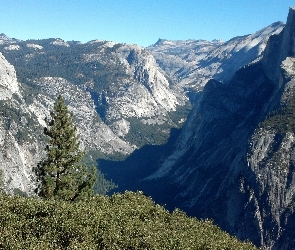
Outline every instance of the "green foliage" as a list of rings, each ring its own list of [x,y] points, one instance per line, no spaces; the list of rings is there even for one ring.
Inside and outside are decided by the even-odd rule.
[[[22,95],[24,100],[28,105],[32,104],[33,101],[36,96],[41,93],[41,88],[37,85],[27,80],[26,82],[22,82],[21,87]]]
[[[85,201],[73,202],[25,198],[18,196],[10,197],[0,193],[0,249],[11,249],[15,250],[24,249],[143,249],[223,249],[241,249],[257,249],[249,243],[241,243],[235,238],[223,232],[210,221],[200,221],[194,218],[187,217],[183,212],[176,210],[171,214],[160,205],[155,204],[152,200],[141,193],[126,192],[125,194],[116,194],[110,197],[104,196],[95,196]]]
[[[295,133],[295,99],[293,96],[287,103],[278,109],[270,113],[270,114],[260,125],[260,127],[265,128],[271,128],[277,130],[280,134],[284,134],[288,132],[292,132]]]
[[[158,125],[151,125],[142,123],[138,118],[129,118],[128,120],[130,123],[130,129],[128,133],[124,138],[132,144],[135,144],[136,146],[141,147],[147,144],[154,145],[158,145],[163,144],[168,140],[169,136],[169,129],[167,125],[160,126]],[[164,134],[165,127],[168,131]]]
[[[112,180],[107,180],[102,172],[98,169],[96,175],[96,181],[94,185],[94,193],[96,194],[100,194],[104,195],[108,193],[111,190],[118,187],[117,186]]]
[[[96,181],[94,185],[94,193],[97,194],[105,195],[106,194],[111,190],[117,187],[115,183],[111,180],[107,180],[104,175],[97,166],[96,177]],[[105,157],[106,159],[107,155],[105,154],[103,154],[98,151],[88,151],[84,156],[81,162],[88,166],[93,165],[97,165],[97,159]]]
[[[183,124],[178,121],[186,118],[192,106],[188,103],[183,106],[179,106],[177,110],[169,112],[168,117],[169,115],[169,120],[163,124],[159,125],[149,124],[144,124],[140,119],[136,118],[129,118],[128,120],[130,123],[130,129],[128,133],[124,138],[131,143],[137,145],[135,146],[141,147],[145,145],[161,145],[166,144],[168,140],[170,135],[170,128],[181,128]]]
[[[41,185],[37,193],[42,197],[47,198],[52,198],[72,201],[86,197],[93,194],[93,187],[96,177],[96,170],[93,166],[90,173],[89,173],[86,165],[81,164],[80,162],[84,154],[79,148],[78,136],[76,134],[76,127],[73,123],[73,114],[69,112],[61,95],[60,94],[54,106],[54,110],[50,114],[52,119],[46,122],[48,127],[44,129],[44,133],[49,137],[47,146],[46,147],[47,157],[43,161],[39,163],[36,169],[36,174],[40,181]]]

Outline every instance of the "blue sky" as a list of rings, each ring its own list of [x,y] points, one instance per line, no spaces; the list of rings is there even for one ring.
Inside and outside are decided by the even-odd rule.
[[[286,22],[289,6],[295,6],[295,0],[285,0],[0,0],[1,7],[0,14],[0,33],[4,33],[10,37],[25,40],[29,39],[60,38],[67,41],[75,40],[85,42],[96,39],[135,44],[146,46],[153,44],[160,38],[173,40],[202,39],[208,40],[217,39],[229,40],[233,37],[252,33],[277,21]]]

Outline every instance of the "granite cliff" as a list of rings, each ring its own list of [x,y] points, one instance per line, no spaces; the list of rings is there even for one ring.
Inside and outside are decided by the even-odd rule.
[[[0,54],[0,128],[0,165],[1,177],[5,190],[10,193],[23,193],[32,194],[34,187],[34,176],[32,175],[31,166],[39,159],[40,151],[39,134],[36,134],[36,138],[31,136],[34,132],[37,126],[34,124],[33,117],[23,99],[21,92],[21,87],[16,78],[16,73],[14,67],[8,63],[1,53]]]
[[[167,156],[162,158],[156,171],[144,179],[149,187],[146,192],[153,195],[171,207],[176,206],[180,207],[189,213],[204,218],[211,218],[224,229],[242,239],[249,239],[258,246],[263,246],[269,249],[294,249],[294,226],[295,176],[294,168],[295,122],[294,88],[295,64],[294,54],[295,8],[290,8],[286,26],[281,32],[270,37],[262,59],[248,65],[237,71],[230,81],[222,83],[215,80],[210,80],[205,87],[202,95],[194,107],[181,133],[174,146],[174,150]],[[157,183],[162,186],[160,190],[149,188]]]
[[[271,35],[280,33],[284,26],[283,22],[277,22],[252,34],[235,37],[226,42],[219,40],[208,41],[202,40],[172,41],[163,39],[159,39],[157,43],[146,48],[152,53],[163,70],[179,85],[188,90],[192,90],[197,91],[202,89],[210,79],[214,78],[216,80],[223,82],[230,79],[238,69],[261,57],[268,40]]]
[[[102,162],[102,169],[124,189],[140,189],[160,203],[171,209],[179,207],[191,215],[201,218],[211,218],[222,228],[244,240],[249,239],[257,245],[270,249],[294,249],[294,218],[295,184],[294,180],[295,110],[295,85],[294,81],[295,71],[294,47],[295,9],[291,7],[285,28],[282,29],[281,23],[275,23],[266,29],[280,27],[268,40],[264,40],[265,51],[259,57],[240,68],[228,79],[224,77],[222,82],[210,79],[196,101],[176,141],[160,156],[149,148],[142,152],[154,155],[160,160],[150,159],[137,154],[124,164],[121,170],[114,163]],[[159,52],[165,45],[168,53],[175,53],[172,42],[159,40]],[[177,73],[172,70],[175,65],[168,64],[166,70],[170,69],[172,75]],[[151,166],[147,171],[140,170],[143,165]],[[218,40],[219,49],[224,45]],[[211,53],[216,49],[210,44]],[[137,165],[131,164],[131,160],[137,161]],[[136,185],[130,183],[131,178]],[[128,176],[123,176],[123,172]]]

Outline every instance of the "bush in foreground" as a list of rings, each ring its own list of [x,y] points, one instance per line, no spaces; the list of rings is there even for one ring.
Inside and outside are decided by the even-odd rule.
[[[123,194],[116,194],[110,197],[106,196],[96,196],[85,201],[73,202],[36,199],[37,198],[10,197],[4,194],[0,194],[0,249],[87,249],[205,249],[256,249],[249,243],[243,243],[224,232],[207,220],[203,221],[188,217],[178,209],[171,213],[161,206],[156,204],[149,198],[140,193],[127,192]]]

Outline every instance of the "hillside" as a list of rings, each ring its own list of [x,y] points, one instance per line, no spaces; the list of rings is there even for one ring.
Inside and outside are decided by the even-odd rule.
[[[0,249],[109,249],[213,249],[246,249],[257,249],[249,243],[243,243],[223,232],[208,220],[202,221],[188,217],[182,212],[176,209],[172,214],[139,192],[135,193],[127,192],[123,194],[117,194],[110,197],[104,196],[96,196],[87,201],[74,203],[57,201],[46,201],[38,199],[15,197],[10,197],[0,194],[0,220],[1,224]]]
[[[85,44],[77,43],[67,43],[59,39],[33,40],[23,41],[9,38],[1,33],[0,38],[0,48],[2,52],[0,60],[0,128],[1,134],[0,169],[3,173],[5,190],[10,193],[18,192],[33,193],[35,179],[32,169],[42,157],[44,153],[44,137],[42,133],[45,125],[44,118],[48,116],[58,95],[63,94],[69,109],[74,115],[82,147],[88,151],[85,160],[89,164],[96,164],[97,158],[116,159],[122,159],[138,148],[146,144],[163,144],[168,139],[170,128],[182,126],[188,112],[189,106],[188,100],[181,89],[169,83],[169,79],[160,69],[153,58],[148,52],[136,45],[119,44],[103,41],[93,41]]]
[[[167,75],[185,89],[197,91],[202,89],[210,79],[214,78],[216,80],[223,82],[230,79],[238,69],[261,57],[265,48],[267,42],[270,36],[276,34],[280,33],[284,26],[283,22],[276,22],[252,34],[235,37],[225,42],[218,40],[209,41],[201,40],[171,41],[163,39],[159,39],[155,44],[147,48],[154,56],[162,69],[167,73]]]
[[[95,112],[96,119],[106,124],[111,131],[102,134],[116,138],[102,138],[101,142],[116,140],[112,147],[98,146],[99,150],[109,153],[119,152],[123,154],[129,154],[134,148],[134,143],[138,146],[148,143],[160,143],[149,134],[143,138],[138,138],[134,130],[137,126],[141,126],[145,130],[151,130],[155,126],[160,130],[159,135],[167,134],[167,129],[179,125],[179,121],[185,116],[178,117],[175,121],[170,119],[169,112],[174,112],[186,104],[187,99],[181,90],[171,84],[168,77],[161,71],[152,55],[139,46],[96,40],[84,44],[76,42],[66,42],[60,39],[31,40],[23,41],[8,38],[3,33],[0,39],[0,50],[8,62],[14,66],[17,74],[18,81],[23,85],[30,87],[25,93],[27,103],[32,106],[32,110],[37,116],[41,113],[42,99],[54,99],[57,93],[64,93],[70,105],[75,106],[83,100],[84,107],[79,109],[89,109],[85,112],[75,111],[78,116],[83,116],[79,120],[80,126],[86,126],[84,120],[94,119],[85,116],[91,112]],[[96,128],[89,127],[80,131],[87,131],[93,135],[90,131]],[[141,122],[134,122],[135,118]],[[83,135],[85,139],[90,136]],[[72,93],[80,92],[76,95]]]
[[[190,214],[202,218],[211,218],[223,229],[241,239],[250,239],[255,245],[274,250],[283,250],[294,249],[294,203],[295,199],[294,144],[294,95],[294,68],[295,46],[294,48],[295,8],[290,8],[286,24],[283,30],[269,38],[262,57],[241,68],[229,79],[222,82],[212,79],[208,81],[196,102],[179,136],[164,154],[158,157],[156,161],[152,158],[153,165],[149,172],[137,179],[131,174],[139,189],[150,195],[161,204],[166,204],[171,209],[178,207]],[[125,189],[134,188],[128,181],[129,176],[122,176],[120,170],[116,171],[117,180],[112,172],[116,165],[108,162],[102,169],[111,178]],[[136,168],[134,164],[130,167],[124,164],[124,173],[140,172],[141,164]]]

